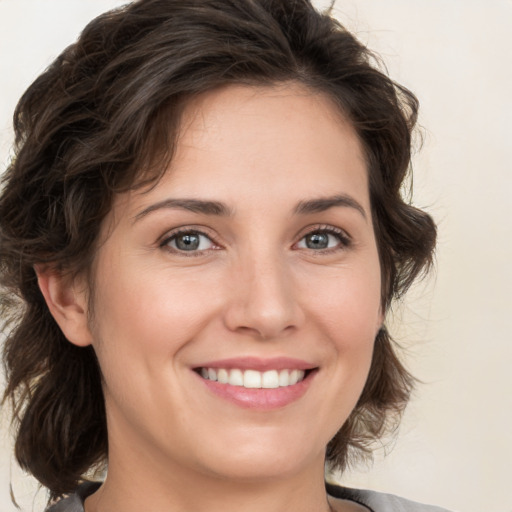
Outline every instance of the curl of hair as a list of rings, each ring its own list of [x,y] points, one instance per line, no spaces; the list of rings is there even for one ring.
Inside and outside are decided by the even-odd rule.
[[[382,272],[382,303],[384,310],[431,264],[436,232],[432,218],[404,201],[400,191],[410,165],[411,137],[418,109],[416,97],[380,72],[371,53],[331,16],[317,12],[307,0],[141,0],[96,18],[84,30],[77,42],[66,49],[23,95],[14,113],[15,155],[3,178],[3,189],[0,199],[0,310],[5,336],[3,358],[7,379],[4,399],[12,402],[17,433],[15,453],[19,464],[49,489],[53,497],[72,491],[90,469],[107,460],[107,432],[100,370],[92,348],[78,348],[67,341],[50,314],[39,290],[34,265],[49,265],[72,276],[89,270],[97,247],[99,229],[116,193],[157,182],[172,157],[183,104],[194,95],[228,84],[269,85],[293,82],[328,95],[357,130],[368,161],[370,197]],[[413,379],[397,359],[390,336],[382,328],[377,337],[370,375],[356,408],[327,448],[327,459],[333,467],[344,469],[352,452],[368,452],[371,441],[381,436],[391,419],[399,416],[408,399]]]

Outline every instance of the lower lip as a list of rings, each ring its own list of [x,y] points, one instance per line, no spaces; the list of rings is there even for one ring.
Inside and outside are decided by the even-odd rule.
[[[202,378],[200,375],[196,374],[197,376],[209,390],[218,396],[243,408],[259,410],[270,410],[284,407],[300,399],[306,392],[318,370],[314,370],[309,372],[303,380],[294,385],[276,388],[247,388],[240,386],[234,386]]]

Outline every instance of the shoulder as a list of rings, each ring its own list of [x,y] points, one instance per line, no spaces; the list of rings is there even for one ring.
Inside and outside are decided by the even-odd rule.
[[[394,495],[367,490],[352,489],[329,484],[326,487],[329,494],[334,497],[353,501],[367,507],[373,512],[448,512],[447,510],[436,506],[422,504],[399,497]]]
[[[64,497],[55,503],[49,506],[44,512],[84,512],[84,502],[87,497],[98,489],[101,483],[97,482],[86,482],[81,484],[74,493]]]

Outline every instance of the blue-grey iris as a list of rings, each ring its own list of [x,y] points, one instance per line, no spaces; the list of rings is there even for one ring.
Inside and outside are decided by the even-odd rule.
[[[306,246],[310,249],[323,249],[328,247],[329,241],[329,235],[325,233],[313,233],[305,236]]]
[[[200,242],[200,235],[191,233],[193,234],[185,234],[177,236],[175,240],[176,247],[181,250],[186,251],[190,251],[198,249]]]

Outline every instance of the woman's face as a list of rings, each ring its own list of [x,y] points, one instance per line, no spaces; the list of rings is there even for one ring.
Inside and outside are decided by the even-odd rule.
[[[266,88],[231,86],[201,95],[186,106],[175,158],[161,181],[149,191],[135,191],[119,196],[103,228],[104,238],[95,262],[94,315],[90,332],[103,374],[108,421],[110,468],[131,464],[150,467],[234,478],[255,478],[283,476],[323,466],[325,446],[347,418],[362,391],[370,365],[374,339],[381,324],[379,259],[371,219],[366,166],[356,134],[326,97],[292,85]]]

